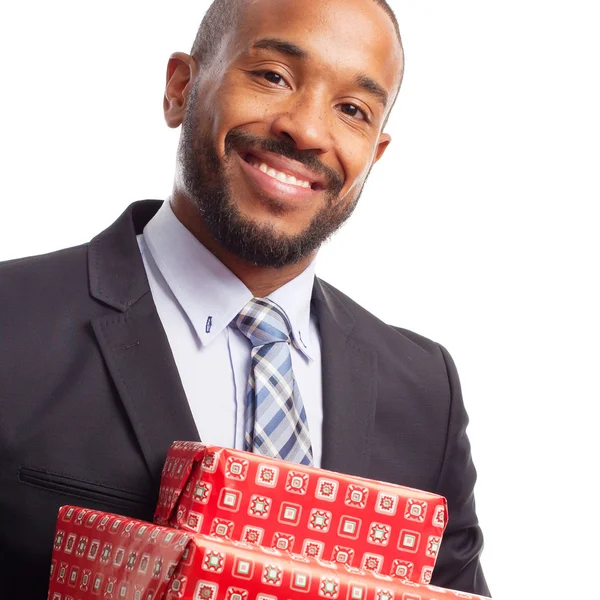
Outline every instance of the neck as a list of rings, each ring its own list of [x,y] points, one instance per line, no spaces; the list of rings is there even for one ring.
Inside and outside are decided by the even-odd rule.
[[[256,298],[264,298],[299,275],[307,268],[314,258],[314,254],[294,264],[277,268],[259,266],[245,261],[227,250],[210,234],[196,210],[186,201],[174,194],[171,204],[172,210],[179,221],[211,252],[231,271],[241,280]]]

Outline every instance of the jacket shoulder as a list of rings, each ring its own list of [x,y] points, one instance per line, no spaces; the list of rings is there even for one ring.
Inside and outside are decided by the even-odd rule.
[[[87,258],[88,243],[48,253],[26,257],[13,259],[6,261],[0,262],[0,277],[5,278],[12,277],[17,279],[24,276],[29,276],[42,275],[49,272],[54,272],[58,269],[62,270],[80,261],[86,262]]]
[[[360,338],[366,338],[365,341],[377,341],[377,345],[387,342],[399,346],[411,347],[426,353],[432,353],[439,356],[441,351],[441,345],[426,337],[405,328],[388,324],[363,307],[351,298],[327,282],[319,280],[325,290],[334,297],[347,312],[355,324],[354,335]]]
[[[89,298],[88,268],[87,263],[88,245],[85,244],[46,254],[10,260],[0,263],[0,309],[6,314],[19,315],[31,322],[39,322],[38,316],[44,315],[48,316],[51,312],[57,314],[73,311],[82,298]]]

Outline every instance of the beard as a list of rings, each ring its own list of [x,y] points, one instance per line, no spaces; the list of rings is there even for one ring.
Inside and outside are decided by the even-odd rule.
[[[278,268],[297,263],[317,250],[351,215],[358,201],[362,187],[351,202],[339,202],[339,195],[344,182],[336,172],[322,163],[312,151],[298,151],[292,139],[261,138],[234,128],[225,138],[225,152],[223,158],[219,155],[199,126],[194,88],[183,123],[178,156],[181,179],[187,196],[191,199],[210,235],[224,248],[242,260],[257,266]],[[236,148],[251,152],[253,148],[275,153],[299,162],[326,178],[325,205],[315,214],[307,227],[296,235],[288,235],[277,231],[273,225],[258,222],[241,213],[234,200],[228,180],[226,160],[232,156]],[[274,198],[264,198],[272,214],[285,214],[285,207]]]

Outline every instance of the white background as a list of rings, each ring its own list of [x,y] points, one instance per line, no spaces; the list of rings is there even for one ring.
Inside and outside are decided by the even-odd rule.
[[[593,489],[598,480],[597,405],[600,399],[599,364],[598,226],[600,121],[598,8],[594,1],[478,0],[395,0],[408,57],[404,87],[388,129],[395,141],[374,171],[352,222],[321,252],[318,273],[386,321],[409,328],[445,344],[458,365],[471,424],[469,431],[480,478],[477,487],[478,510],[487,540],[482,563],[496,599],[597,597],[599,513]],[[112,222],[132,200],[169,195],[178,133],[163,125],[161,107],[166,60],[173,50],[188,51],[207,2],[198,0],[81,2],[58,0],[0,3],[0,260],[49,251],[86,241]]]

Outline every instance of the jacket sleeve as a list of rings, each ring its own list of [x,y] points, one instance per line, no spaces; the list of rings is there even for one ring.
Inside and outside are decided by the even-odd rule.
[[[476,472],[471,456],[470,444],[466,432],[468,417],[464,405],[458,376],[455,364],[445,348],[440,346],[447,370],[451,399],[446,445],[436,492],[446,497],[448,504],[448,525],[443,537],[431,584],[441,587],[488,596],[490,595],[480,564],[480,554],[483,548],[483,538],[476,514],[474,495],[474,487],[476,480]]]

